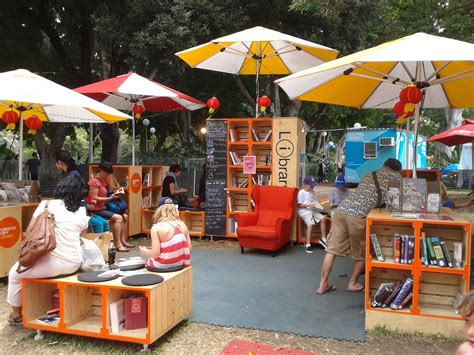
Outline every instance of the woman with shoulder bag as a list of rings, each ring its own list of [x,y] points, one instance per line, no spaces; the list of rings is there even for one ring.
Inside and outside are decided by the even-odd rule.
[[[22,278],[38,278],[55,277],[61,275],[74,273],[81,267],[80,240],[81,233],[87,231],[89,218],[84,207],[80,207],[81,201],[87,194],[86,186],[82,178],[75,176],[68,176],[58,184],[54,193],[55,199],[40,204],[34,213],[30,225],[34,225],[36,219],[44,212],[46,205],[48,210],[54,217],[55,222],[54,229],[56,247],[48,253],[40,257],[32,267],[23,272],[18,273],[19,262],[15,263],[10,270],[9,274],[8,293],[7,300],[12,309],[6,321],[11,324],[21,324],[22,320]]]
[[[89,199],[97,202],[91,207],[91,212],[94,214],[112,222],[112,231],[114,242],[118,252],[127,252],[135,246],[127,242],[128,238],[128,230],[127,226],[128,218],[127,214],[123,213],[121,214],[111,211],[107,208],[106,203],[112,201],[121,199],[124,195],[118,191],[108,195],[108,183],[109,177],[113,172],[113,168],[110,162],[103,161],[99,165],[99,170],[94,177],[89,180]]]

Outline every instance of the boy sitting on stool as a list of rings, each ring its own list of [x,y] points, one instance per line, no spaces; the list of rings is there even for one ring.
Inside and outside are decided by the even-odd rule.
[[[321,238],[320,243],[323,247],[327,247],[326,240],[326,227],[325,223],[320,223],[324,217],[320,212],[323,208],[317,199],[314,188],[317,184],[315,178],[311,176],[306,176],[303,182],[303,188],[298,193],[297,199],[298,213],[305,223],[307,227],[306,230],[306,240],[305,251],[308,253],[313,253],[313,249],[311,245],[311,234],[313,225],[320,224],[322,237]]]

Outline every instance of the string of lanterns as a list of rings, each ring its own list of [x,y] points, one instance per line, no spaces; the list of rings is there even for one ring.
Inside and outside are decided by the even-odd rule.
[[[8,110],[3,113],[1,117],[2,121],[6,124],[6,130],[14,130],[19,120],[19,116],[17,112],[13,110]],[[25,120],[25,125],[28,129],[27,133],[32,135],[36,134],[38,130],[42,128],[43,123],[36,115],[32,115]]]
[[[415,111],[415,105],[419,103],[422,99],[423,95],[422,90],[418,88],[414,85],[410,85],[401,90],[399,97],[400,101],[395,104],[393,108],[394,113],[396,114],[398,118],[395,123],[402,125],[406,123],[407,119],[413,115]]]

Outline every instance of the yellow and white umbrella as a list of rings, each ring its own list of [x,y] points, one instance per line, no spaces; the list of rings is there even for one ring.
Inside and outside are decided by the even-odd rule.
[[[192,67],[197,68],[240,75],[256,75],[257,93],[257,100],[259,95],[258,88],[258,75],[286,75],[306,69],[333,59],[337,57],[338,51],[315,43],[259,26],[226,36],[218,38],[207,43],[177,53],[175,54]]]
[[[409,85],[414,85],[423,90],[423,101],[415,107],[415,136],[417,132],[421,104],[426,108],[474,108],[474,44],[457,40],[435,36],[423,33],[417,33],[337,59],[275,81],[292,99],[319,102],[366,109],[371,108],[392,108],[399,99],[400,90]]]
[[[130,116],[101,103],[35,74],[23,69],[18,70],[0,73],[0,116],[6,111],[11,110],[16,112],[20,117],[19,126],[20,147],[19,152],[19,178],[21,179],[23,152],[23,120],[27,117],[36,115],[43,122],[88,123],[111,123],[131,119]]]

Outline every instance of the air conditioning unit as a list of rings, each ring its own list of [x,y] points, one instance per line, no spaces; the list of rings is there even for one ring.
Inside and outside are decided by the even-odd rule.
[[[377,159],[377,143],[375,142],[364,142],[364,159]]]
[[[382,146],[395,146],[395,141],[394,137],[383,137],[379,139],[379,145]]]

